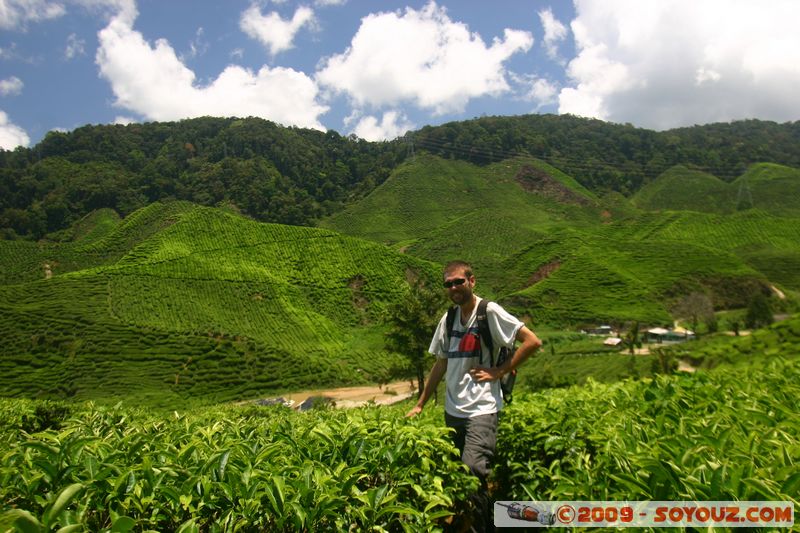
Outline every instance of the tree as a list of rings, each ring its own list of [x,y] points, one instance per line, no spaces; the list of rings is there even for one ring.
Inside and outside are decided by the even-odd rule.
[[[387,334],[387,347],[406,356],[414,369],[417,376],[419,395],[424,389],[425,373],[429,362],[428,350],[432,336],[440,319],[444,298],[441,292],[428,287],[423,279],[419,278],[412,281],[409,285],[409,292],[400,300],[390,307],[390,330]]]
[[[639,334],[639,322],[637,321],[632,324],[627,333],[623,336],[622,341],[623,346],[629,351],[630,356],[628,366],[629,375],[637,379],[638,375],[636,368],[635,349],[642,347],[642,343]]]
[[[694,292],[681,299],[673,308],[673,315],[677,318],[681,318],[689,321],[693,332],[697,335],[697,329],[698,325],[701,321],[710,322],[714,319],[714,309],[711,301],[706,294],[699,292]]]
[[[630,355],[634,355],[636,348],[640,348],[642,345],[639,335],[639,321],[633,323],[625,335],[623,336],[622,341],[623,346],[629,351]]]
[[[678,362],[672,353],[662,348],[652,350],[652,353],[655,357],[652,362],[651,369],[653,373],[674,374],[678,367]]]
[[[750,329],[768,325],[773,322],[773,316],[769,300],[763,293],[758,293],[749,303],[745,319],[745,325]]]

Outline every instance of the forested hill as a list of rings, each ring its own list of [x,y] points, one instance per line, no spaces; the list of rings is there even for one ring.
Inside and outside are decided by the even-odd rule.
[[[204,117],[176,122],[81,127],[69,133],[50,132],[41,143],[30,149],[19,148],[12,152],[0,151],[0,228],[5,228],[5,237],[21,236],[38,238],[45,234],[67,228],[88,213],[101,208],[111,208],[124,216],[155,201],[170,199],[186,200],[208,206],[231,204],[246,215],[263,222],[278,222],[295,225],[312,225],[316,219],[336,211],[348,202],[370,191],[385,179],[406,156],[406,147],[399,143],[371,143],[351,137],[346,138],[333,131],[323,132],[308,129],[286,128],[258,118],[237,119]]]
[[[488,117],[424,128],[407,136],[417,149],[424,149],[442,157],[462,159],[477,164],[496,162],[518,155],[530,155],[546,162],[573,177],[583,186],[596,193],[617,191],[629,196],[673,166],[682,165],[705,172],[731,183],[752,164],[762,162],[778,163],[792,167],[800,167],[800,122],[780,124],[765,121],[751,120],[705,125],[659,132],[568,115],[526,115],[511,117]]]
[[[0,152],[0,237],[37,239],[69,227],[88,213],[101,208],[111,208],[124,216],[157,200],[178,199],[209,206],[227,204],[260,221],[310,225],[367,195],[407,158],[426,150],[442,157],[482,164],[500,161],[521,154],[531,155],[565,172],[595,194],[615,190],[629,196],[678,163],[732,183],[752,163],[765,162],[800,167],[800,122],[781,124],[752,120],[658,132],[565,115],[529,115],[513,117],[488,117],[424,128],[392,142],[373,143],[336,133],[285,127],[257,118],[201,118],[174,122],[81,127],[69,133],[51,132],[34,148]]]

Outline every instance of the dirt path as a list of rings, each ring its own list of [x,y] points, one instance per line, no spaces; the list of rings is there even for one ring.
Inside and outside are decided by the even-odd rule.
[[[373,402],[380,405],[389,405],[406,399],[414,395],[417,387],[410,381],[399,381],[380,386],[376,385],[327,389],[317,389],[285,394],[280,397],[293,402],[293,406],[297,407],[304,401],[310,397],[319,396],[330,398],[334,401],[337,407],[344,408],[358,407]]]

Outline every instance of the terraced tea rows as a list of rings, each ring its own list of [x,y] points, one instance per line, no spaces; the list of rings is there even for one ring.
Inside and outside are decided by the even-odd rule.
[[[320,230],[256,223],[221,211],[183,205],[178,209],[169,206],[159,215],[155,206],[109,234],[129,235],[124,241],[134,247],[123,254],[113,239],[103,247],[94,241],[95,250],[118,250],[98,262],[87,258],[88,268],[55,275],[50,279],[0,287],[0,330],[7,340],[0,365],[5,372],[0,384],[3,394],[30,396],[100,398],[129,393],[150,399],[162,396],[162,403],[178,397],[239,398],[298,388],[383,381],[405,372],[402,357],[385,352],[381,333],[383,317],[389,304],[404,292],[409,276],[431,276],[436,266],[389,251],[382,246]],[[79,244],[64,247],[68,256]],[[134,223],[145,221],[138,231],[133,231]]]
[[[780,217],[755,209],[731,210],[729,215],[716,214],[710,206],[700,211],[672,211],[661,193],[686,197],[702,209],[705,198],[695,182],[729,190],[733,186],[712,176],[676,169],[664,176],[653,195],[651,208],[662,211],[642,211],[617,194],[597,199],[554,169],[549,169],[549,187],[525,189],[524,181],[516,181],[525,164],[543,165],[516,159],[482,167],[425,155],[407,163],[368,198],[323,222],[328,227],[401,247],[407,253],[441,263],[456,257],[473,261],[478,273],[481,294],[500,300],[518,314],[530,316],[535,322],[561,326],[587,322],[636,320],[652,324],[673,322],[669,311],[677,299],[692,292],[707,292],[718,309],[744,308],[752,297],[776,283],[782,291],[797,291],[800,268],[800,221],[792,212],[793,198],[786,198]],[[793,169],[754,165],[743,178],[771,186],[783,179],[794,179]]]

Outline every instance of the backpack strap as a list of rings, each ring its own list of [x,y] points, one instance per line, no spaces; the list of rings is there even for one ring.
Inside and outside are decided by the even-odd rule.
[[[447,312],[446,321],[446,325],[447,345],[449,350],[449,342],[452,335],[453,329],[458,308],[457,306],[451,306]]]
[[[494,350],[493,341],[488,321],[487,311],[488,301],[483,298],[478,304],[476,317],[480,338],[486,346],[489,352],[490,358],[490,366],[494,366]],[[451,336],[455,322],[458,306],[453,306],[448,309],[446,319],[446,330],[448,343]]]
[[[476,316],[480,337],[488,349],[490,357],[490,367],[494,367],[494,350],[493,341],[488,321],[487,310],[489,301],[483,299],[479,302]]]

